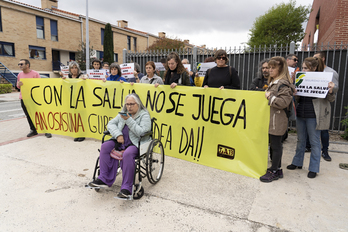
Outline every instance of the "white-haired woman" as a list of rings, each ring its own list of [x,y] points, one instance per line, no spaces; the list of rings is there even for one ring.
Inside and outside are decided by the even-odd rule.
[[[111,187],[115,180],[119,164],[121,166],[123,179],[122,181],[121,190],[117,197],[124,198],[128,198],[131,194],[135,171],[135,158],[139,152],[139,148],[138,146],[141,134],[151,130],[151,119],[149,113],[139,98],[137,94],[133,93],[126,96],[124,105],[122,111],[126,115],[119,114],[107,124],[107,128],[112,136],[112,138],[102,144],[100,151],[99,164],[100,162],[100,174],[97,179],[89,183],[90,186],[95,187],[104,187],[108,186]],[[119,151],[123,151],[122,160],[120,161],[111,157],[110,154],[114,148]],[[149,136],[142,139],[141,143],[149,142],[150,138]]]

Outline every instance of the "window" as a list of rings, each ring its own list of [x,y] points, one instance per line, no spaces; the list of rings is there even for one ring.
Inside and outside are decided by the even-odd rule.
[[[58,41],[58,34],[57,21],[55,20],[50,20],[51,32],[51,40],[54,41]]]
[[[69,52],[69,61],[75,61],[75,53],[73,52]]]
[[[102,51],[96,51],[96,55],[97,59],[102,60],[104,55],[104,52]]]
[[[101,45],[105,44],[104,43],[104,35],[105,29],[101,28]]]
[[[114,62],[118,62],[118,54],[116,53],[114,53]]]
[[[36,24],[37,38],[43,39],[45,38],[44,35],[44,21],[43,17],[36,16]]]
[[[15,56],[14,49],[14,43],[1,42],[0,40],[0,56]]]
[[[1,10],[1,6],[0,8],[0,32],[2,32],[2,21]]]
[[[127,42],[128,50],[131,50],[131,37],[129,36],[127,36]]]
[[[134,51],[137,51],[137,38],[135,37],[133,37]]]
[[[29,56],[30,58],[39,59],[46,59],[45,48],[46,47],[30,46],[29,44]]]

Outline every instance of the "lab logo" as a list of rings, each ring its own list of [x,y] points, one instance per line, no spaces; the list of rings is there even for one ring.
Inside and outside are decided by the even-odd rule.
[[[219,144],[218,146],[217,155],[219,157],[225,158],[233,160],[235,156],[235,149],[230,147]]]

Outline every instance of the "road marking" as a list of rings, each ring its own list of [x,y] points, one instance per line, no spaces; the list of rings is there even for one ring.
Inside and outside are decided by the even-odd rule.
[[[25,115],[24,113],[20,113],[22,114],[18,114],[8,115],[8,117],[21,117]]]

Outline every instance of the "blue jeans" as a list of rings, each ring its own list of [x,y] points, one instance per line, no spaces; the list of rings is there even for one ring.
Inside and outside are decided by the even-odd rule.
[[[311,146],[311,153],[310,158],[309,171],[317,173],[319,172],[321,152],[321,148],[320,137],[321,131],[316,129],[316,118],[301,118],[297,117],[296,121],[297,135],[298,137],[297,142],[296,153],[293,159],[292,164],[298,166],[303,166],[304,154],[305,154],[306,140],[307,134],[308,134]]]

